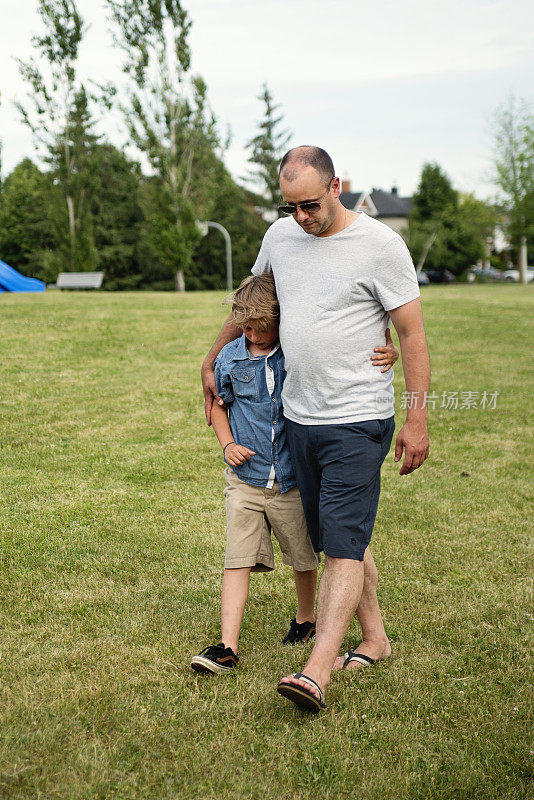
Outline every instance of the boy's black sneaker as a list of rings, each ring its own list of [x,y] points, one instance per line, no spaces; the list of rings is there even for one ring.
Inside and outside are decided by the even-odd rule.
[[[192,669],[198,672],[220,674],[232,672],[240,657],[230,648],[225,648],[223,643],[220,644],[208,647],[201,651],[199,655],[193,657],[191,664]]]
[[[290,630],[283,640],[283,645],[294,644],[302,642],[303,643],[308,641],[315,636],[316,631],[316,627],[315,623],[309,622],[297,623],[295,618],[292,618],[290,625]]]

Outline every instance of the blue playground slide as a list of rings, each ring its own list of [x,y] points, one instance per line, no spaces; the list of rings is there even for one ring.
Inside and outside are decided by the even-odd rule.
[[[0,260],[0,292],[45,292],[45,283],[37,279],[29,278],[24,276]]]

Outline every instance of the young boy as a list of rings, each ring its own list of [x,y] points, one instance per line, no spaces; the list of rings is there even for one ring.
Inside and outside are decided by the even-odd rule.
[[[284,563],[293,567],[297,598],[297,612],[282,643],[289,644],[309,641],[315,634],[315,599],[318,557],[314,552],[308,534],[302,505],[293,472],[285,428],[281,395],[285,375],[284,358],[278,342],[279,307],[272,273],[246,278],[234,295],[232,305],[233,319],[244,335],[223,347],[215,363],[217,392],[226,405],[212,407],[212,425],[224,453],[226,486],[224,490],[227,522],[227,546],[222,590],[221,615],[222,641],[206,648],[190,662],[195,671],[219,674],[232,672],[238,661],[238,640],[249,589],[250,572],[273,571],[274,565],[271,528],[279,542]],[[374,356],[383,364],[393,364],[399,353],[388,341],[387,356]]]

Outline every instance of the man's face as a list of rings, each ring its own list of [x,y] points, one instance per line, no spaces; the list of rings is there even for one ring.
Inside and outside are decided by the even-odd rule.
[[[299,207],[292,216],[305,232],[317,236],[327,235],[329,229],[334,222],[337,210],[336,199],[339,195],[339,181],[337,177],[333,179],[327,192],[327,183],[312,166],[304,166],[299,171],[296,178],[290,181],[280,177],[280,189],[284,202],[298,204],[313,201],[319,201],[326,191],[319,210],[314,212],[306,212]]]

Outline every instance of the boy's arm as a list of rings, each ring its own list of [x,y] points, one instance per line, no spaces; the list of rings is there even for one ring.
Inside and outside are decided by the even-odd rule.
[[[228,419],[227,407],[224,405],[213,404],[211,411],[211,423],[214,431],[223,450],[225,461],[231,466],[237,466],[241,465],[252,456],[256,453],[245,446],[237,444],[234,440],[231,431]]]
[[[223,326],[215,342],[204,360],[201,370],[201,377],[205,402],[205,413],[208,426],[212,424],[211,417],[215,399],[220,406],[224,403],[217,393],[214,371],[213,367],[217,356],[224,346],[242,335],[242,330],[234,324],[232,314],[230,314]]]
[[[384,346],[374,348],[374,353],[377,355],[372,355],[371,358],[373,366],[383,366],[380,372],[385,373],[395,364],[399,357],[399,351],[393,343],[389,326],[385,331],[386,341],[386,345]]]

